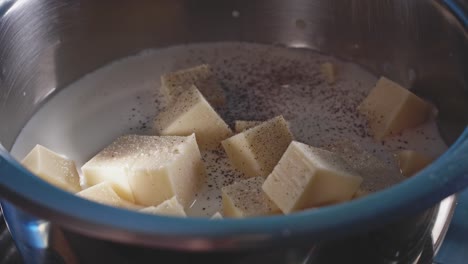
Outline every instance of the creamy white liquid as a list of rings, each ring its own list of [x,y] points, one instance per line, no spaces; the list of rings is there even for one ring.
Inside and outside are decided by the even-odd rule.
[[[433,157],[440,155],[446,148],[438,133],[435,123],[431,122],[381,142],[376,142],[368,134],[365,120],[356,113],[356,107],[374,85],[377,78],[362,68],[313,51],[243,43],[207,43],[145,51],[137,55],[119,60],[85,76],[54,96],[35,114],[23,129],[13,147],[12,154],[20,160],[37,144],[43,145],[76,161],[77,166],[81,167],[85,162],[120,135],[129,133],[148,134],[154,116],[165,107],[163,98],[160,92],[160,74],[205,63],[211,64],[228,96],[227,106],[218,110],[222,117],[232,126],[235,119],[250,120],[265,120],[281,114],[288,120],[296,140],[315,146],[324,146],[345,139],[355,142],[396,169],[393,153],[400,149],[412,149]],[[222,211],[220,188],[241,178],[242,174],[232,169],[222,149],[211,153],[203,153],[208,173],[207,181],[197,195],[196,200],[187,213],[192,216],[210,216],[217,211]],[[332,85],[327,84],[320,72],[320,64],[330,61],[338,66],[338,81]],[[397,174],[393,177],[380,178],[375,182],[366,182],[362,185],[369,191],[379,190],[402,180],[401,175]]]

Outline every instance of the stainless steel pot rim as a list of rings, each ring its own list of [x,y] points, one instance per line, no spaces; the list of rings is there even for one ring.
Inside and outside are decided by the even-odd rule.
[[[443,0],[443,2],[453,13],[461,22],[464,26],[468,26],[468,15],[466,14],[467,10],[464,10],[462,6],[461,7],[459,1],[455,0]]]

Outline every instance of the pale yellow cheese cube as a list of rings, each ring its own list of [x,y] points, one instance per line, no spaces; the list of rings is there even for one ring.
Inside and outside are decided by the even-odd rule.
[[[261,176],[266,177],[273,169],[294,137],[289,130],[287,122],[282,116],[278,116],[250,129],[224,140],[222,144],[233,166],[249,177]]]
[[[36,145],[26,157],[22,160],[22,164],[29,170],[36,175],[51,184],[64,190],[74,193],[81,191],[80,183],[80,179],[74,162],[73,161],[63,157],[52,151],[40,145]]]
[[[103,182],[110,181],[114,183],[115,190],[118,195],[131,202],[134,202],[133,193],[128,182],[128,170],[140,153],[139,152],[139,137],[135,135],[125,135],[117,139],[112,143],[101,151],[85,164],[81,168],[84,177],[88,186],[92,186]]]
[[[254,177],[243,180],[222,188],[222,197],[223,211],[225,216],[239,218],[257,216],[276,214],[280,212],[278,207],[274,204],[262,190],[262,185],[264,181],[264,177]]]
[[[162,215],[171,216],[182,217],[186,217],[186,212],[185,214],[184,208],[178,201],[176,197],[175,196],[170,199],[165,201],[157,206],[152,206],[141,209],[140,212],[149,214]]]
[[[262,187],[265,192],[270,198],[285,214],[307,208],[313,207],[350,200],[358,189],[362,181],[361,177],[355,174],[345,161],[336,154],[322,149],[312,147],[296,141],[293,141],[290,145],[273,171],[267,178]]]
[[[169,135],[186,136],[195,133],[197,141],[201,148],[214,148],[218,147],[221,141],[232,135],[232,132],[229,127],[210,105],[194,85],[181,94],[173,105],[157,116],[154,122],[155,132],[161,135]]]
[[[426,121],[432,110],[431,105],[408,90],[402,87],[398,84],[382,76],[369,94],[358,107],[358,111],[366,117],[370,128],[375,139],[380,140],[389,135],[396,134],[405,129],[416,127]]]
[[[205,174],[205,169],[197,143],[194,135],[186,137],[165,136],[167,137],[151,137],[152,142],[145,143],[151,147],[151,151],[139,156],[132,165],[129,174],[128,180],[133,192],[136,203],[148,206],[157,205],[170,198],[176,196],[178,200],[184,207],[188,207],[193,201],[194,196],[203,181]]]
[[[415,151],[411,150],[403,150],[399,152],[398,151],[397,156],[401,172],[406,178],[415,174],[424,168],[428,165],[433,161],[433,159]]]
[[[116,193],[115,188],[115,184],[111,182],[102,182],[79,192],[76,194],[80,197],[99,203],[111,206],[129,209],[136,210],[142,207],[137,205],[129,202],[122,198]]]
[[[331,145],[325,147],[325,149],[335,153],[341,157],[353,170],[356,173],[364,179],[360,187],[364,191],[369,192],[373,192],[381,190],[405,180],[405,178],[400,173],[396,165],[391,163],[388,161],[384,161],[367,151],[361,145],[347,139],[344,139],[336,141]]]
[[[161,76],[162,89],[168,98],[170,103],[175,101],[181,94],[193,85],[197,87],[211,105],[220,106],[225,103],[225,96],[223,91],[209,65],[204,64],[198,66],[174,72],[165,74]]]
[[[249,129],[256,126],[264,122],[262,121],[250,121],[240,120],[236,120],[235,123],[235,131],[236,133],[240,133],[247,129]]]
[[[109,180],[114,183],[116,192],[122,197],[133,202],[147,206],[157,205],[176,195],[185,207],[192,202],[195,193],[204,177],[204,168],[194,134],[187,137],[168,136],[164,137],[154,136],[126,135],[119,138],[83,166],[82,170],[88,184],[92,185]],[[127,198],[131,195],[131,200]]]
[[[354,194],[352,198],[354,199],[358,199],[366,196],[370,193],[369,192],[360,188],[354,193]]]
[[[216,220],[216,219],[220,220],[218,219],[223,219],[223,217],[220,212],[216,212],[216,213],[212,215],[210,219]]]
[[[336,82],[336,75],[337,73],[336,66],[330,62],[327,62],[322,64],[320,69],[321,69],[322,74],[330,85]]]

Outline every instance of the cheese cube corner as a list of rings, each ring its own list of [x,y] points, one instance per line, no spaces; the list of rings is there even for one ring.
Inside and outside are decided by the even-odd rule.
[[[205,172],[200,152],[196,143],[195,135],[184,137],[168,136],[164,137],[152,136],[126,135],[119,138],[99,153],[83,166],[82,170],[88,184],[93,185],[107,181],[112,181],[118,195],[130,201],[147,206],[157,205],[176,195],[185,207],[190,204],[204,177]]]
[[[111,206],[117,207],[134,210],[140,209],[142,207],[135,204],[133,204],[120,197],[115,190],[115,184],[111,182],[103,182],[98,184],[81,191],[77,193],[77,196],[99,203]]]
[[[397,157],[400,169],[403,176],[408,177],[412,176],[424,168],[431,163],[433,159],[415,151],[411,150],[403,150],[397,153]]]
[[[221,213],[220,212],[216,212],[216,213],[212,215],[210,219],[215,220],[223,219],[223,217]]]
[[[276,205],[286,214],[303,209],[325,205],[350,200],[358,189],[363,179],[359,176],[355,175],[345,162],[337,154],[321,149],[312,147],[305,144],[294,141],[290,145],[273,171],[267,178],[262,187],[265,192]]]
[[[204,64],[198,66],[178,71],[165,74],[161,76],[162,89],[167,96],[170,102],[175,102],[179,96],[193,85],[197,86],[208,102],[216,107],[225,104],[226,99],[223,91],[209,65]]]
[[[235,131],[236,133],[240,133],[246,130],[261,124],[264,121],[252,121],[240,120],[236,120],[235,123]]]
[[[341,139],[323,147],[327,150],[335,153],[342,158],[353,171],[364,179],[360,187],[364,191],[373,192],[381,190],[405,180],[396,165],[383,160],[373,154],[365,149],[359,144],[348,139]]]
[[[280,213],[279,209],[262,190],[262,185],[264,181],[264,177],[254,177],[243,180],[222,188],[222,197],[223,211],[225,216],[228,217],[240,218],[275,214]]]
[[[198,146],[196,142],[195,135],[185,137],[168,136],[164,137],[152,137],[152,142],[147,143],[152,149],[143,159],[141,156],[137,158],[131,167],[128,180],[133,192],[136,203],[149,206],[157,205],[174,196],[176,196],[178,200],[184,207],[188,207],[193,201],[195,194],[198,190],[205,176],[205,169]]]
[[[329,84],[332,84],[336,82],[336,78],[337,70],[335,65],[330,62],[325,62],[327,63],[323,63],[320,68],[323,75]]]
[[[372,133],[375,139],[380,140],[387,136],[401,132],[402,130],[415,127],[425,122],[432,111],[432,106],[428,103],[400,85],[382,76],[378,81],[376,85],[358,107],[358,111],[365,116],[367,120]]]
[[[354,194],[352,198],[353,199],[358,199],[366,196],[369,195],[369,192],[360,188],[354,193]]]
[[[155,118],[154,123],[155,132],[161,135],[187,136],[195,132],[197,141],[201,148],[207,149],[219,147],[221,141],[232,135],[232,132],[230,128],[211,106],[200,92],[195,86],[191,86],[178,97],[175,103]]]
[[[52,151],[40,145],[36,145],[25,158],[21,162],[27,169],[42,179],[53,185],[69,192],[75,193],[81,191],[80,180],[74,161],[67,159]]]
[[[140,212],[149,214],[162,215],[171,216],[182,217],[186,217],[186,212],[185,214],[184,208],[178,201],[176,197],[175,196],[170,199],[165,201],[157,206],[152,206],[141,209]]]
[[[136,150],[138,147],[137,141],[137,136],[131,135],[126,135],[118,138],[108,146],[107,146],[81,167],[82,172],[87,186],[90,187],[103,182],[113,182],[113,186],[117,194],[128,201],[134,202],[133,193],[128,182],[128,170],[137,155]]]
[[[227,154],[229,159],[233,166],[242,172],[248,177],[260,176],[264,177],[268,176],[281,157],[293,138],[286,121],[282,116],[277,116],[254,127],[244,131],[223,141],[222,144]]]

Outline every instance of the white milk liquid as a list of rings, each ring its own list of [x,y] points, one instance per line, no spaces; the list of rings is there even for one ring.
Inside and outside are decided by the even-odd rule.
[[[54,96],[34,115],[21,132],[12,150],[14,157],[21,159],[38,143],[75,161],[78,168],[117,137],[127,133],[148,134],[155,115],[165,107],[160,90],[160,74],[206,63],[212,66],[227,95],[228,103],[223,109],[217,109],[221,116],[232,126],[234,120],[265,120],[281,114],[288,120],[296,140],[315,146],[325,146],[341,140],[349,140],[358,144],[396,169],[393,153],[400,149],[412,149],[434,157],[440,155],[446,148],[438,133],[435,123],[431,122],[381,142],[375,142],[369,134],[364,119],[354,110],[375,84],[377,78],[361,67],[312,51],[254,44],[228,42],[177,46],[164,49],[145,51],[137,55],[116,61],[82,78]],[[205,184],[197,195],[196,200],[187,213],[192,216],[210,216],[217,211],[222,211],[220,188],[240,179],[242,175],[231,167],[222,149],[217,151],[203,154],[208,174]],[[381,177],[371,182],[365,180],[362,187],[369,191],[376,191],[401,181],[403,177],[397,173],[392,177]],[[338,81],[332,85],[327,84],[320,72],[320,65],[325,62],[331,62],[338,66]]]

